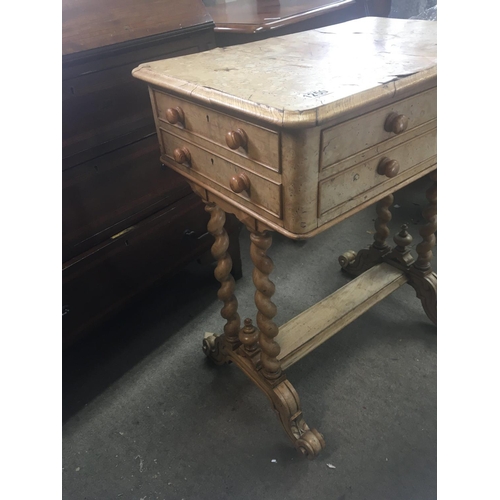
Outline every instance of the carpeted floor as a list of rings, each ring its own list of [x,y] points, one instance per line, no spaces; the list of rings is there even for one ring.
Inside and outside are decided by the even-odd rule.
[[[194,263],[180,273],[173,284],[156,288],[94,335],[65,354],[63,370],[63,498],[67,500],[243,499],[282,500],[308,499],[327,500],[430,500],[436,497],[436,329],[427,318],[411,286],[402,287],[288,370],[288,377],[300,395],[306,422],[323,433],[328,447],[314,462],[300,459],[287,438],[264,395],[234,366],[216,367],[206,360],[200,348],[204,332],[219,332],[222,325],[216,293],[218,285],[213,276],[213,267]],[[371,242],[374,214],[373,206],[307,242],[295,243],[277,235],[269,253],[277,265],[271,277],[277,288],[273,300],[279,308],[276,323],[280,325],[349,281],[337,264],[338,255],[349,249],[360,249]],[[424,179],[395,194],[392,230],[407,222],[416,241],[428,179]],[[245,275],[237,284],[241,317],[253,316],[251,266],[247,252],[249,236],[244,229],[241,236]]]

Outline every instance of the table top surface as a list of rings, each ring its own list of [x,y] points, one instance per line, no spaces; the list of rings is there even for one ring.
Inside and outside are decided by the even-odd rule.
[[[165,0],[62,0],[62,52],[63,56],[158,35],[187,28],[213,23],[212,19],[201,0],[184,0],[176,2]]]
[[[269,30],[295,23],[317,16],[324,15],[328,13],[354,4],[356,0],[280,0],[239,0],[216,2],[205,0],[205,4],[215,23],[215,30],[219,32],[256,33],[265,30]]]
[[[392,96],[399,85],[420,85],[423,80],[435,78],[437,73],[437,22],[367,17],[327,27],[225,48],[217,48],[206,52],[142,64],[133,71],[134,76],[149,83],[201,102],[244,113],[264,121],[283,127],[305,127],[320,124],[376,95],[385,94]]]

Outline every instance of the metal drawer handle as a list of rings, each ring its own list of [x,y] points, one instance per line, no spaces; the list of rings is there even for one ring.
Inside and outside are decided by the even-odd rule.
[[[247,134],[240,128],[236,128],[238,129],[227,132],[226,137],[226,143],[229,148],[235,150],[241,147],[245,149],[247,148],[248,140]]]
[[[245,173],[241,173],[231,178],[230,183],[230,187],[232,191],[238,194],[244,191],[248,191],[250,188],[250,181],[248,177]]]
[[[385,175],[386,177],[391,178],[395,177],[399,173],[400,167],[398,160],[392,160],[387,157],[383,157],[380,161],[377,168],[377,173],[381,175]]]
[[[384,128],[387,132],[391,132],[397,135],[398,134],[402,133],[407,130],[409,120],[407,116],[395,112],[391,112],[387,117],[385,121]]]
[[[174,125],[179,123],[183,125],[184,125],[185,117],[183,110],[179,107],[174,107],[176,108],[168,108],[166,112],[166,118],[169,123],[174,124]]]
[[[187,163],[190,167],[191,159],[191,154],[187,147],[183,147],[179,148],[176,148],[173,153],[174,159],[177,163],[182,163],[180,164]]]

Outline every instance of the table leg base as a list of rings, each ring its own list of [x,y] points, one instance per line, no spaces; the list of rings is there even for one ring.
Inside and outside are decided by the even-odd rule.
[[[386,242],[389,232],[388,223],[392,218],[389,208],[393,201],[392,195],[386,197],[377,204],[377,218],[375,224],[376,231],[374,236],[375,242],[368,248],[357,252],[350,250],[342,254],[338,259],[343,271],[353,276],[358,277],[378,264],[386,263],[403,272],[407,278],[407,282],[414,288],[426,314],[433,323],[437,325],[437,275],[431,270],[432,249],[435,244],[435,234],[437,230],[437,195],[436,170],[430,174],[432,184],[425,194],[430,206],[423,210],[423,215],[427,222],[419,231],[423,241],[416,246],[418,257],[416,261],[412,258],[410,247],[413,239],[408,232],[408,224],[403,224],[399,233],[394,236],[395,247],[391,248]]]
[[[417,296],[421,301],[424,310],[430,320],[437,325],[437,277],[436,273],[432,272],[425,275],[421,275],[410,272],[408,274],[408,283],[413,287],[416,292]]]
[[[403,271],[407,277],[407,283],[413,287],[422,304],[423,309],[430,320],[437,325],[437,274],[433,272],[423,273],[414,268],[414,266],[405,264],[401,259],[397,260],[394,257],[394,252],[387,252],[383,255],[380,251],[371,247],[368,249],[363,249],[357,252],[351,250],[342,254],[339,258],[339,262],[343,270],[350,275],[357,277],[361,275],[370,269],[381,263],[386,263],[394,267]]]
[[[357,252],[350,250],[341,255],[338,259],[343,271],[352,276],[357,277],[369,269],[383,262],[384,261],[383,257],[390,251],[389,247],[383,250],[379,250],[371,246],[367,249],[363,249]]]
[[[213,362],[217,365],[222,365],[230,362],[226,355],[223,344],[223,337],[210,333],[206,333],[205,337],[203,340],[202,348],[205,355]]]
[[[262,373],[260,359],[260,349],[251,355],[246,352],[243,346],[233,349],[224,342],[223,336],[218,336],[208,333],[203,342],[203,350],[207,356],[218,365],[231,362],[238,366],[256,386],[260,388],[268,398],[283,428],[300,455],[313,460],[325,447],[325,442],[321,433],[317,430],[308,426],[303,417],[299,397],[294,387],[286,378],[284,373],[276,380],[270,381]]]

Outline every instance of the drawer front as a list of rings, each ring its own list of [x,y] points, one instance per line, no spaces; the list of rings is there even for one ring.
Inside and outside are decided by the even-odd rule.
[[[155,90],[153,94],[153,105],[156,111],[157,117],[162,126],[175,132],[175,128],[181,128],[189,132],[221,145],[230,151],[256,162],[276,172],[280,172],[280,137],[278,132],[264,128],[255,125],[189,102]],[[238,146],[241,137],[245,140],[246,135],[246,145]],[[171,122],[176,120],[181,115],[184,119],[173,124]],[[231,139],[227,139],[228,132],[233,134]],[[239,131],[243,131],[242,135]]]
[[[151,104],[147,89],[130,74],[138,62],[175,57],[204,50],[206,35],[192,33],[172,40],[162,41],[143,48],[138,42],[121,51],[117,51],[108,57],[83,59],[77,64],[63,64],[62,97],[62,147],[63,165],[70,167],[96,156],[95,149],[99,150],[98,154],[104,154],[140,138],[136,133],[144,127],[148,133],[154,132],[154,123],[151,113]]]
[[[431,120],[437,119],[436,104],[437,88],[430,90],[351,120],[324,130],[322,132],[321,142],[320,169],[326,169],[338,162],[372,147],[396,137],[403,137],[413,129]],[[391,114],[394,119],[387,124],[388,129],[392,125],[392,130],[385,130],[386,122]],[[374,149],[374,154],[378,154],[382,149]],[[386,147],[391,147],[390,143]]]
[[[239,203],[243,204],[249,208],[256,206],[281,219],[282,214],[281,207],[281,184],[262,177],[205,149],[195,145],[179,137],[161,130],[162,149],[165,153],[162,157],[190,175],[198,178],[209,186],[213,187]],[[179,159],[177,151],[184,149],[188,151],[191,161],[178,162],[175,158]],[[249,184],[240,192],[234,192],[235,183],[232,178],[236,178],[236,185],[241,184],[241,180],[245,175]]]
[[[94,149],[104,143],[115,141],[120,137],[131,133],[135,130],[144,127],[149,127],[149,133],[154,132],[154,123],[149,112],[149,103],[147,90],[130,76],[132,65],[117,68],[109,69],[63,81],[62,118],[62,152],[63,158],[67,158],[87,150]]]
[[[413,169],[418,170],[418,167],[426,162],[435,163],[436,149],[436,129],[434,128],[425,134],[390,149],[366,162],[361,163],[332,177],[326,179],[319,184],[319,214],[320,218],[332,210],[336,209],[343,204],[348,204],[347,210],[366,202],[371,196],[375,196],[385,189],[397,185],[400,181],[408,179],[412,174]],[[379,173],[379,166],[383,158],[397,161],[399,165],[399,171],[393,178]],[[343,211],[335,210],[337,216]]]
[[[214,240],[207,231],[206,227],[209,217],[203,208],[203,202],[192,193],[181,200],[144,220],[118,236],[89,251],[76,261],[63,268],[62,298],[63,302],[63,315],[62,319],[63,341],[65,345],[71,343],[76,336],[116,310],[120,308],[134,296],[165,276],[179,270],[182,265],[196,258],[209,249]]]
[[[181,176],[170,169],[162,169],[157,135],[152,136],[64,171],[62,177],[63,184],[62,194],[63,262],[68,260],[153,213],[191,193],[190,187]]]

